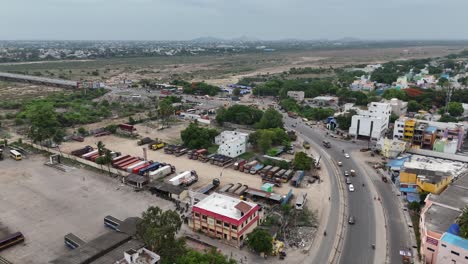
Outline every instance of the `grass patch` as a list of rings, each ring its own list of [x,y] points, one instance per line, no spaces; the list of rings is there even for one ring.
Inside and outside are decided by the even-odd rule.
[[[252,158],[255,157],[255,153],[253,152],[246,152],[242,154],[237,157],[243,159],[247,160]]]
[[[219,147],[218,145],[213,145],[211,146],[207,149],[210,154],[217,153],[217,151]]]

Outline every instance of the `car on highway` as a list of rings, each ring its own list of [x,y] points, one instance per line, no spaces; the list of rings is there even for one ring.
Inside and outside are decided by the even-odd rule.
[[[296,124],[292,124],[292,127],[296,127]]]
[[[353,216],[349,216],[348,221],[348,222],[350,225],[354,225],[355,223],[355,217]]]
[[[343,165],[341,161],[338,161],[337,165],[338,163],[338,166],[342,166]]]
[[[351,184],[351,182],[350,178],[346,178],[345,182],[347,183],[345,184]]]
[[[349,177],[349,172],[348,171],[344,171],[344,175],[345,177]]]
[[[350,155],[347,153],[344,154],[345,158],[350,158]]]
[[[348,187],[348,188],[350,192],[354,192],[355,190],[353,184],[349,184]]]

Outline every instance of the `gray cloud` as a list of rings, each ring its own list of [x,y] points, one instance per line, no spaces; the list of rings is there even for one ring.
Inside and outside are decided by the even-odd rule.
[[[464,0],[324,0],[40,0],[0,0],[0,39],[99,39],[174,40],[189,39],[201,36],[211,36],[228,38],[244,35],[265,39],[299,38],[308,39],[353,37],[371,39],[468,39],[468,17],[465,12],[468,8],[468,1]]]

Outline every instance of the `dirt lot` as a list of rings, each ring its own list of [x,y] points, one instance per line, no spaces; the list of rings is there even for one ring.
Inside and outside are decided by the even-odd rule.
[[[18,245],[6,250],[2,251],[2,256],[15,263],[44,263],[63,254],[68,250],[64,245],[63,236],[70,232],[75,234],[84,240],[88,241],[107,231],[103,224],[103,218],[107,215],[112,215],[120,219],[132,216],[138,216],[149,206],[156,205],[164,209],[172,209],[172,203],[158,198],[146,192],[135,193],[132,188],[120,184],[117,180],[80,168],[75,168],[67,173],[43,165],[46,159],[41,156],[35,155],[21,161],[14,161],[8,158],[0,162],[2,170],[0,200],[0,207],[2,211],[0,218],[0,235],[12,232],[21,231],[25,236],[27,242],[23,245]]]
[[[147,153],[149,160],[166,162],[175,166],[178,173],[183,171],[192,170],[196,170],[199,176],[199,180],[196,184],[192,185],[192,189],[196,189],[211,182],[215,178],[220,178],[222,185],[230,183],[240,183],[245,184],[253,188],[260,188],[262,184],[261,178],[257,175],[252,175],[239,172],[229,168],[224,169],[221,167],[210,164],[188,159],[187,156],[176,157],[172,155],[164,154],[163,150],[151,151],[150,149]],[[62,145],[61,150],[68,153],[75,149],[88,145],[95,146],[97,141],[97,140],[101,140],[110,150],[122,152],[122,154],[127,154],[142,157],[143,155],[142,147],[138,146],[135,140],[113,136],[105,136],[98,139],[92,137],[85,138],[85,142],[67,142]],[[287,194],[292,187],[288,184],[285,184],[281,187],[275,188],[274,192],[284,195]],[[317,189],[314,195],[320,194],[320,188],[317,188]],[[173,134],[178,133],[179,128],[173,128],[178,131]],[[168,129],[165,133],[170,133]]]

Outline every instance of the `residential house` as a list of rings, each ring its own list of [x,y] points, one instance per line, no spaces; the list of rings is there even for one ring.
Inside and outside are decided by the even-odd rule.
[[[419,200],[419,193],[423,191],[435,194],[441,193],[450,183],[454,179],[458,178],[460,174],[464,173],[467,169],[467,165],[461,162],[444,160],[440,159],[417,155],[412,155],[407,159],[405,160],[399,174],[399,180],[400,190],[405,196],[406,194],[408,201]]]
[[[422,263],[429,264],[464,263],[468,263],[468,240],[460,237],[458,227],[456,221],[459,216],[468,203],[468,176],[464,174],[448,186],[446,190],[439,195],[429,194],[426,199],[424,208],[421,210],[420,225],[421,242],[420,249],[422,257]]]
[[[408,143],[404,141],[397,139],[380,138],[376,145],[377,149],[380,150],[381,155],[387,158],[395,158],[405,151]]]
[[[461,150],[466,132],[462,123],[448,123],[413,119],[405,117],[400,117],[397,121],[396,119],[394,126],[393,137],[404,140],[410,143],[413,148],[419,148],[432,150],[447,153],[454,153]]]
[[[248,134],[236,131],[224,131],[215,138],[215,144],[219,145],[218,154],[220,154],[231,157],[236,157],[246,152],[247,145],[248,139]]]
[[[390,104],[392,113],[398,116],[406,115],[408,102],[403,101],[396,98],[392,98],[391,100],[382,99],[381,102]]]
[[[296,101],[298,102],[302,102],[304,100],[305,96],[305,92],[303,91],[288,91],[287,94],[287,96],[292,98]]]

